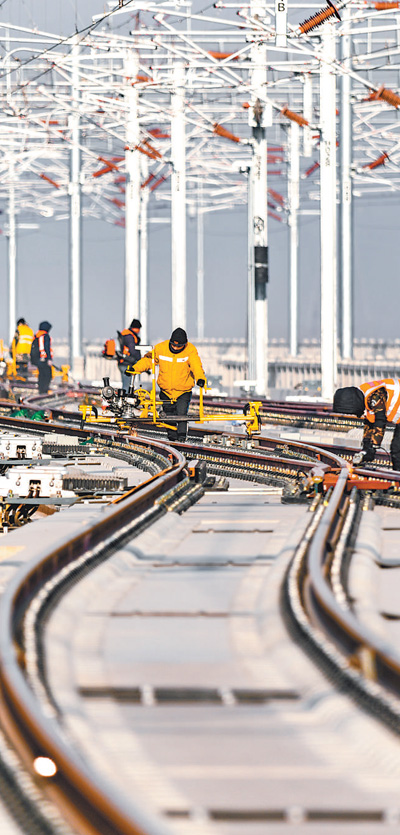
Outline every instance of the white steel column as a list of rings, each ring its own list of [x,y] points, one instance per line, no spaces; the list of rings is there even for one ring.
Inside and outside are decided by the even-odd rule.
[[[9,342],[10,348],[15,331],[16,321],[16,225],[15,202],[15,172],[14,141],[13,130],[10,137],[8,173],[9,177],[8,210],[8,229],[7,233],[8,243],[8,330]],[[11,106],[11,69],[10,40],[8,31],[7,30],[6,39],[7,56],[5,61],[7,73],[6,82],[7,96],[8,102]]]
[[[299,199],[300,155],[299,130],[299,125],[295,122],[291,122],[289,130],[289,142],[290,146],[288,190],[289,192],[289,210],[290,246],[290,320],[289,324],[290,338],[290,353],[294,358],[298,353],[298,258],[299,238],[298,221]]]
[[[322,379],[322,396],[328,400],[332,400],[336,382],[337,327],[336,322],[337,294],[336,220],[336,77],[330,63],[335,59],[335,34],[334,25],[326,21],[322,30],[323,56],[320,72],[320,127],[321,131],[320,152],[320,202],[321,272],[321,357]]]
[[[141,340],[144,345],[148,342],[148,212],[149,192],[147,186],[140,189],[140,316],[139,316],[142,327],[141,332]],[[148,163],[145,156],[141,162],[141,169],[143,182],[146,182],[148,175]]]
[[[248,345],[247,376],[249,381],[254,381],[256,377],[255,342],[255,289],[254,266],[253,218],[253,188],[251,166],[248,170],[248,261],[247,265],[248,269],[247,274],[247,337]]]
[[[16,320],[16,227],[15,204],[15,173],[14,152],[13,147],[10,151],[9,176],[10,180],[9,187],[8,212],[8,230],[7,234],[8,240],[8,288],[9,296],[8,319],[8,325],[9,345],[11,346],[12,340],[15,332]]]
[[[268,384],[268,331],[267,308],[268,258],[267,197],[267,146],[264,115],[266,106],[260,103],[265,99],[267,80],[266,47],[262,40],[258,41],[254,33],[254,42],[251,48],[251,108],[249,112],[253,138],[253,155],[251,165],[252,215],[253,219],[251,231],[254,255],[255,313],[254,317],[255,335],[255,365],[256,393],[261,396],[265,396]],[[253,18],[263,19],[266,13],[264,0],[251,0],[250,13]]]
[[[312,107],[312,94],[313,90],[312,83],[312,75],[308,73],[304,75],[303,94],[303,115],[309,124],[310,124],[314,121]],[[313,145],[312,140],[312,129],[308,126],[304,126],[303,131],[303,155],[309,158],[312,154],[312,149]]]
[[[140,187],[141,183],[140,170],[140,153],[137,149],[140,142],[139,107],[139,95],[136,83],[139,67],[139,61],[137,51],[128,53],[125,63],[126,87],[125,98],[127,110],[125,163],[126,167],[125,222],[125,282],[124,305],[124,327],[128,326],[133,318],[139,318],[139,237],[140,215]]]
[[[199,179],[197,198],[197,336],[200,340],[204,338],[204,225],[203,202],[203,183]]]
[[[71,134],[70,173],[69,193],[70,197],[70,260],[69,264],[70,282],[69,338],[70,365],[73,373],[78,377],[83,375],[82,336],[82,230],[81,207],[81,156],[80,143],[81,133],[79,111],[79,58],[80,50],[78,36],[75,36],[71,52],[72,66],[72,82],[71,97],[73,110],[69,118]]]
[[[185,70],[183,64],[177,63],[174,67],[174,90],[172,96],[171,143],[171,158],[172,162],[171,185],[171,242],[172,264],[172,329],[179,327],[186,328],[186,139],[185,132],[184,99]]]
[[[353,353],[353,242],[352,238],[353,222],[352,177],[351,173],[352,155],[352,116],[351,93],[351,78],[349,73],[342,73],[340,83],[340,176],[340,232],[339,241],[340,263],[341,313],[341,353],[343,358],[350,359]],[[345,7],[342,12],[343,21],[347,23],[348,28],[341,38],[341,54],[342,64],[345,69],[351,71],[351,33],[350,28],[351,14],[350,7]]]

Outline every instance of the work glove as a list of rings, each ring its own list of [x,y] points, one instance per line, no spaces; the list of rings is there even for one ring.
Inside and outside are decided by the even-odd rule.
[[[197,380],[197,385],[202,388],[205,386],[205,380],[201,378]]]
[[[376,450],[374,447],[369,447],[366,449],[364,449],[354,455],[352,460],[353,464],[358,465],[356,466],[367,463],[374,461]]]

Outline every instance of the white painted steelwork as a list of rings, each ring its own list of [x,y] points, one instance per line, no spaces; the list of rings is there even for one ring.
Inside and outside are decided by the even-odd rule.
[[[172,112],[171,125],[171,158],[172,162],[171,183],[171,249],[172,259],[171,263],[172,273],[172,328],[186,328],[186,137],[184,96],[185,86],[185,69],[183,63],[178,62],[174,67],[173,74]]]
[[[204,338],[204,223],[203,200],[203,183],[199,181],[197,189],[197,336],[200,340]]]
[[[337,302],[336,213],[336,75],[331,63],[335,58],[335,32],[332,24],[328,22],[323,25],[322,41],[323,47],[323,58],[320,71],[320,127],[321,131],[320,148],[320,181],[321,197],[320,218],[321,240],[321,342],[322,396],[329,400],[333,398],[336,381],[337,350],[336,346],[337,330],[336,314]]]
[[[254,325],[256,393],[261,396],[266,394],[268,383],[268,320],[267,283],[257,281],[257,273],[255,247],[268,247],[268,235],[267,218],[268,212],[267,199],[267,144],[264,115],[267,83],[267,53],[265,43],[259,32],[255,30],[253,34],[253,42],[251,48],[251,107],[249,111],[252,133],[253,153],[250,172],[252,183],[252,197],[251,208],[253,220],[251,232],[254,252],[254,264],[255,302]],[[261,0],[251,0],[250,13],[253,19],[264,19],[266,14],[266,4]],[[253,376],[249,369],[249,377]]]
[[[290,126],[289,141],[290,148],[289,155],[289,172],[288,185],[289,207],[290,251],[290,322],[289,326],[290,336],[290,353],[294,358],[298,353],[298,280],[299,228],[298,224],[299,204],[300,151],[299,125],[293,121]]]
[[[126,81],[125,86],[126,108],[126,138],[125,155],[126,177],[125,212],[125,287],[124,310],[124,323],[127,327],[133,318],[138,318],[140,301],[139,294],[139,236],[140,214],[140,154],[137,149],[140,143],[139,104],[139,94],[137,82],[137,77],[139,70],[139,56],[137,51],[133,50],[128,53],[125,59],[125,69]]]
[[[69,265],[70,285],[69,329],[70,364],[73,372],[78,377],[82,375],[83,367],[82,344],[82,223],[81,200],[81,134],[79,110],[79,61],[80,53],[79,38],[75,35],[71,52],[72,67],[71,76],[71,94],[72,110],[69,116],[69,125],[71,133],[70,172],[69,192],[70,198],[70,221],[69,225],[70,243],[70,261]]]
[[[340,310],[341,314],[340,328],[341,344],[341,354],[343,359],[350,359],[353,354],[353,204],[352,161],[352,128],[351,77],[349,73],[343,72],[340,79],[340,141],[339,145],[340,159],[340,213],[339,258],[341,302]],[[348,27],[341,37],[341,61],[344,69],[351,69],[352,54],[351,23],[351,9],[347,8],[343,10],[343,18]]]
[[[145,344],[148,340],[148,213],[149,193],[147,187],[141,187],[140,194],[140,307],[141,337],[141,341]],[[144,183],[147,179],[148,175],[148,163],[145,156],[141,161],[141,175]]]

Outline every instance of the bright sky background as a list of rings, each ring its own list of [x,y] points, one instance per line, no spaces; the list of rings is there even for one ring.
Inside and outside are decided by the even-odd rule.
[[[359,337],[400,338],[400,252],[398,234],[400,216],[399,199],[391,197],[380,201],[355,201],[355,335]],[[205,336],[244,337],[246,333],[246,289],[247,221],[245,206],[234,211],[213,213],[205,218]],[[18,292],[17,315],[25,317],[35,329],[42,318],[52,322],[54,338],[68,336],[68,223],[41,220],[40,231],[20,231],[18,241]],[[124,230],[106,223],[85,220],[83,227],[83,313],[84,337],[105,339],[126,324],[122,319],[124,270]],[[8,21],[66,35],[90,23],[92,15],[104,11],[104,2],[98,0],[6,0],[0,8],[0,21]],[[319,257],[319,218],[303,216],[300,221],[300,338],[319,338],[320,326]],[[152,341],[169,335],[171,327],[169,225],[149,225],[150,337]],[[270,219],[270,239],[269,336],[288,338],[288,226]],[[196,251],[195,220],[188,219],[188,331],[190,339],[196,337]],[[2,277],[3,299],[7,299],[7,241],[0,235],[0,268]],[[0,309],[0,335],[6,339],[7,306],[5,302]]]

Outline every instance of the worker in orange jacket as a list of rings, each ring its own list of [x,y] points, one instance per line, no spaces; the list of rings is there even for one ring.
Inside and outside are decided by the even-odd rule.
[[[117,332],[120,345],[120,351],[118,354],[118,364],[121,375],[122,385],[125,392],[128,392],[131,380],[131,376],[126,373],[128,367],[142,358],[140,352],[137,347],[140,343],[140,338],[141,322],[137,319],[133,319],[128,328],[125,329],[120,332]]]
[[[38,379],[38,389],[40,394],[47,394],[52,376],[52,358],[53,356],[52,351],[51,338],[49,334],[52,326],[48,321],[43,321],[39,324],[39,328],[32,343],[30,356],[32,364],[37,366],[39,374]]]
[[[155,345],[154,351],[155,363],[159,369],[157,382],[160,390],[160,397],[163,402],[163,409],[166,415],[187,416],[193,387],[197,381],[197,386],[204,387],[206,381],[203,367],[199,355],[195,346],[189,342],[186,331],[181,328],[176,328],[172,333],[170,339]],[[169,440],[181,442],[185,441],[187,432],[187,421],[182,421],[167,431]],[[128,369],[131,374],[139,373],[150,370],[152,366],[152,355],[149,353]]]
[[[362,446],[362,450],[353,457],[353,463],[358,464],[367,463],[373,461],[377,450],[382,443],[387,422],[395,423],[395,428],[390,448],[391,459],[393,468],[400,471],[400,379],[394,378],[387,378],[364,383],[357,387],[353,386],[340,388],[335,392],[333,404],[333,411],[339,413],[352,414],[358,417],[364,416],[364,430]]]

